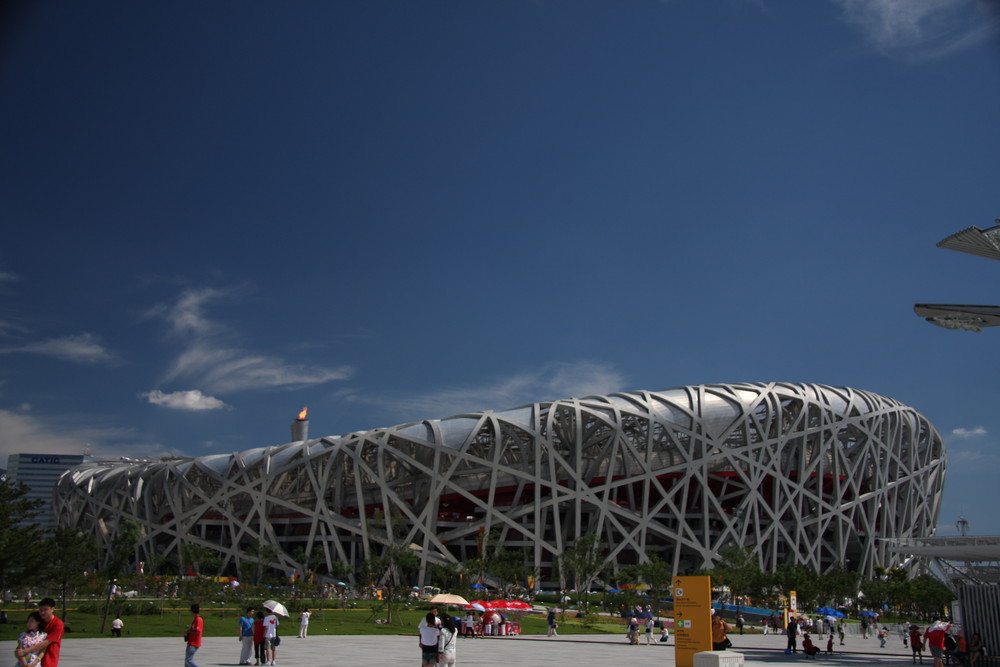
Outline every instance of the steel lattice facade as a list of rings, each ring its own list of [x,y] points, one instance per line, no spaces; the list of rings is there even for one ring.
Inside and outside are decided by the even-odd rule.
[[[389,543],[412,546],[421,559],[421,580],[432,563],[460,562],[476,556],[481,534],[498,534],[506,545],[527,548],[544,580],[550,578],[553,560],[583,534],[598,534],[611,567],[643,561],[653,553],[672,564],[675,574],[712,565],[727,546],[754,546],[765,569],[797,562],[819,571],[844,566],[868,575],[874,566],[895,566],[901,557],[878,547],[880,537],[906,538],[934,534],[947,464],[941,437],[924,415],[892,399],[857,389],[810,384],[749,383],[693,386],[537,403],[506,411],[488,411],[217,456],[83,464],[65,474],[57,486],[55,504],[60,523],[93,532],[109,546],[121,521],[134,518],[144,527],[139,557],[170,556],[184,543],[218,550],[229,573],[237,570],[254,540],[279,547],[274,566],[285,571],[304,568],[291,554],[319,552],[328,566],[337,560],[355,564],[380,554]]]

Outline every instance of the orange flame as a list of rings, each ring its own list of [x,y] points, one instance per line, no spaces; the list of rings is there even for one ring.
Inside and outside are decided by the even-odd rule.
[[[307,412],[308,408],[304,407],[300,412],[298,416],[298,420],[306,420],[307,416]]]

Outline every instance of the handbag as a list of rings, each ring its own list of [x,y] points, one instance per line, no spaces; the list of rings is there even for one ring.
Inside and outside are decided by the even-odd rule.
[[[273,645],[276,646],[280,645],[280,641],[281,641],[279,636],[275,636],[273,639]]]

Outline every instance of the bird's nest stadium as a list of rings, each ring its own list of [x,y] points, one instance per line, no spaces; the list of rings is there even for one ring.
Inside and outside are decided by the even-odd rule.
[[[880,539],[933,536],[940,507],[947,460],[940,434],[922,414],[892,399],[857,389],[810,384],[742,383],[691,386],[534,403],[510,410],[480,412],[209,457],[90,463],[68,470],[57,485],[54,502],[59,524],[94,533],[108,548],[122,522],[135,519],[142,527],[139,558],[175,557],[181,545],[198,545],[218,552],[225,572],[238,572],[252,543],[276,546],[273,567],[286,572],[305,567],[300,554],[318,555],[320,575],[339,560],[355,566],[393,546],[411,547],[420,560],[420,583],[427,583],[429,565],[461,562],[477,556],[483,534],[494,535],[508,547],[526,547],[530,567],[551,583],[557,557],[583,535],[598,535],[608,571],[655,556],[671,564],[675,574],[712,566],[726,547],[754,547],[764,570],[795,562],[820,572],[843,566],[869,576],[875,566],[899,566],[902,556],[880,547]]]

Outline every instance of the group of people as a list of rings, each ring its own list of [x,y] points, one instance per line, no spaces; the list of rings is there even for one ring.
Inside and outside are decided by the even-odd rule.
[[[38,610],[30,613],[26,621],[26,630],[19,635],[17,647],[14,652],[18,667],[57,667],[64,630],[63,622],[54,614],[56,602],[51,598],[44,598],[39,602]]]
[[[496,610],[487,610],[482,612],[478,621],[472,611],[468,611],[466,615],[461,621],[461,634],[466,637],[485,636],[502,636],[518,634],[520,629],[518,624],[509,622],[505,616]]]
[[[457,642],[459,631],[454,618],[449,614],[439,615],[437,607],[432,607],[418,627],[422,667],[449,667],[456,664]]]
[[[942,667],[946,660],[954,659],[959,664],[974,666],[985,656],[985,646],[979,633],[973,633],[971,639],[967,639],[963,631],[958,629],[954,634],[950,623],[935,617],[922,635],[916,625],[910,625],[908,639],[913,655],[913,662],[922,664],[923,650],[925,644],[933,660],[934,667]]]
[[[276,665],[277,649],[281,641],[276,630],[280,624],[276,614],[270,610],[268,616],[261,611],[256,611],[254,607],[247,607],[246,612],[239,620],[238,629],[238,637],[241,644],[239,665],[251,665],[250,658],[252,653],[255,661],[253,665]],[[300,637],[304,635],[305,627],[300,629]],[[308,615],[302,621],[308,626]],[[307,609],[304,613],[309,614]]]

